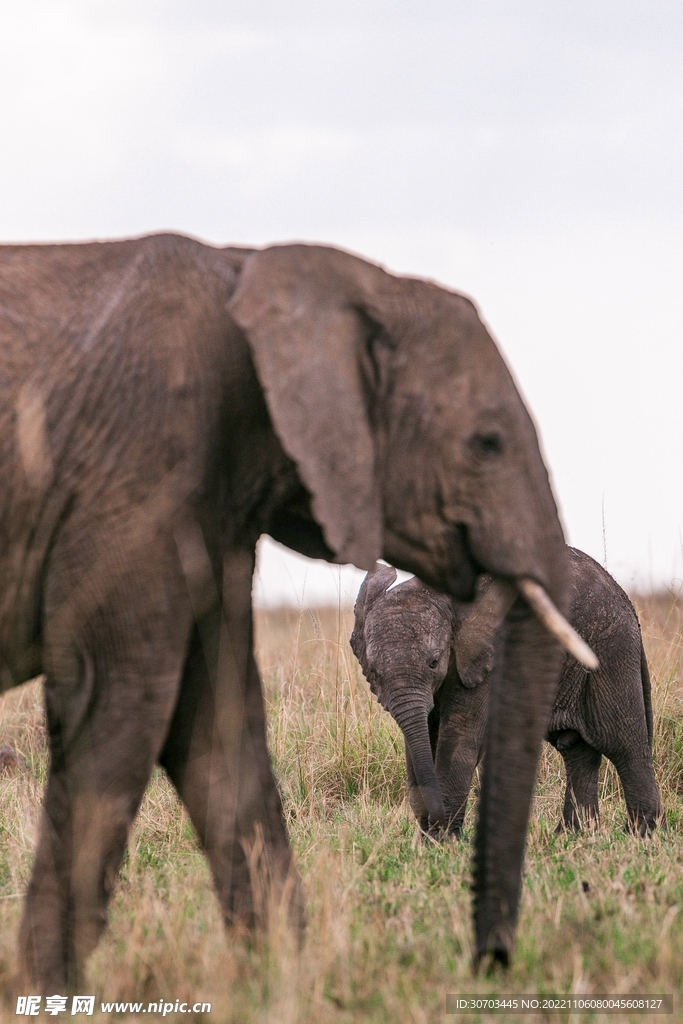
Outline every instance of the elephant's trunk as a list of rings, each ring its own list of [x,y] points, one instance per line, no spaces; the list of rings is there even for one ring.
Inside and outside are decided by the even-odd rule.
[[[424,804],[427,809],[430,828],[444,828],[446,824],[446,817],[442,794],[436,774],[430,741],[428,723],[429,708],[413,703],[392,704],[390,711],[403,732],[412,764],[414,775]]]
[[[516,927],[527,826],[541,745],[549,717],[563,654],[559,645],[534,615],[522,619],[506,620],[501,640],[502,650],[491,680],[491,697],[482,788],[480,798],[474,864],[474,899],[477,959],[488,953],[504,964],[509,963]]]

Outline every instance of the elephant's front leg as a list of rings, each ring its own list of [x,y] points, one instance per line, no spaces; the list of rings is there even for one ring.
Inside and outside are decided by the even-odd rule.
[[[85,960],[94,947],[106,923],[107,908],[132,823],[165,736],[172,713],[185,654],[181,615],[175,616],[170,628],[160,630],[162,608],[145,607],[138,588],[118,608],[99,615],[88,634],[51,653],[45,690],[51,761],[37,852],[20,932],[21,963],[26,980],[48,994],[76,987],[83,978]],[[163,658],[151,657],[146,639],[150,631],[161,632]],[[189,632],[189,612],[184,633]]]
[[[488,698],[486,682],[473,689],[467,689],[458,682],[452,682],[447,679],[443,688],[441,702],[442,717],[436,756],[436,770],[444,801],[448,822],[448,832],[460,837],[473,776],[482,753],[488,707]]]
[[[300,882],[292,860],[280,797],[275,783],[266,741],[266,719],[260,679],[252,649],[251,580],[253,561],[246,553],[236,555],[225,567],[223,608],[213,608],[197,622],[177,706],[161,760],[187,808],[208,858],[227,924],[247,928],[266,925],[269,900],[286,901],[291,923],[299,930],[305,922]]]

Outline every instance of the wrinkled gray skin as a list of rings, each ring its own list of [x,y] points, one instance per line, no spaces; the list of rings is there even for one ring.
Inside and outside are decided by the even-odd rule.
[[[294,921],[302,921],[301,897],[267,749],[261,685],[253,653],[251,590],[256,541],[263,532],[307,555],[370,568],[381,555],[460,599],[470,599],[481,571],[510,579],[527,575],[542,584],[561,611],[566,605],[567,571],[562,533],[534,429],[509,373],[470,300],[430,283],[398,277],[346,253],[318,246],[284,245],[258,251],[208,247],[182,236],[161,235],[126,242],[0,247],[0,676],[6,689],[44,672],[51,761],[40,836],[21,929],[21,959],[30,984],[50,993],[78,983],[85,959],[99,937],[131,824],[155,763],[163,765],[186,806],[209,861],[227,923],[257,925],[266,911],[252,890],[247,850],[260,837],[274,894],[288,896]],[[522,602],[505,625],[500,694],[493,700],[492,733],[474,873],[477,951],[506,960],[512,947],[533,778],[561,659],[559,648]]]
[[[351,645],[380,704],[391,713],[404,732],[410,803],[422,829],[428,832],[434,821],[446,820],[448,832],[460,834],[473,775],[483,753],[503,601],[487,577],[480,577],[478,598],[470,607],[454,602],[414,578],[395,587],[396,570],[378,563],[368,574],[358,595]],[[600,670],[590,674],[569,653],[565,656],[545,738],[562,753],[567,774],[563,814],[557,830],[579,828],[583,820],[598,819],[598,776],[602,754],[611,760],[619,773],[626,800],[629,829],[643,834],[657,825],[662,813],[652,762],[652,715],[650,681],[637,615],[626,594],[599,564],[582,552],[569,547],[572,583],[571,623],[600,659]]]

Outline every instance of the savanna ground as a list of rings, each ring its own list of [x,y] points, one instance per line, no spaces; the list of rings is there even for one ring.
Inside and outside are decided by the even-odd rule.
[[[308,933],[301,953],[281,924],[253,947],[231,940],[224,931],[206,867],[187,818],[162,773],[156,773],[140,811],[111,910],[110,926],[91,961],[86,991],[105,1001],[210,1001],[213,1009],[204,1019],[222,1022],[296,1024],[308,1022],[423,1022],[456,1020],[445,1013],[447,993],[675,993],[674,1019],[683,1018],[683,603],[666,594],[637,599],[654,686],[656,768],[669,828],[644,841],[624,834],[625,811],[615,770],[603,763],[600,827],[577,835],[554,835],[564,789],[560,755],[545,747],[531,826],[517,953],[508,975],[474,976],[471,970],[470,861],[475,810],[469,806],[464,841],[437,845],[420,839],[406,800],[403,746],[398,728],[373,700],[347,643],[353,619],[349,610],[260,612],[258,618],[258,651],[267,693],[271,747],[308,906]],[[28,880],[47,761],[39,683],[32,683],[6,695],[0,703],[0,745],[9,743],[25,758],[29,769],[0,776],[0,989],[10,990],[22,896]],[[6,1003],[2,1018],[16,1020],[13,1004]],[[515,1013],[489,1020],[517,1020]],[[565,1013],[546,1019],[569,1020]]]

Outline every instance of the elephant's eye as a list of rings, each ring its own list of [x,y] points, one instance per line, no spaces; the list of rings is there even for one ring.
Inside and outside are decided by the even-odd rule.
[[[428,667],[433,670],[437,668],[439,664],[441,657],[441,653],[435,653],[429,658],[428,663]]]
[[[476,455],[482,458],[487,458],[502,454],[504,445],[502,436],[496,431],[484,433],[475,433],[470,440],[470,444]]]

